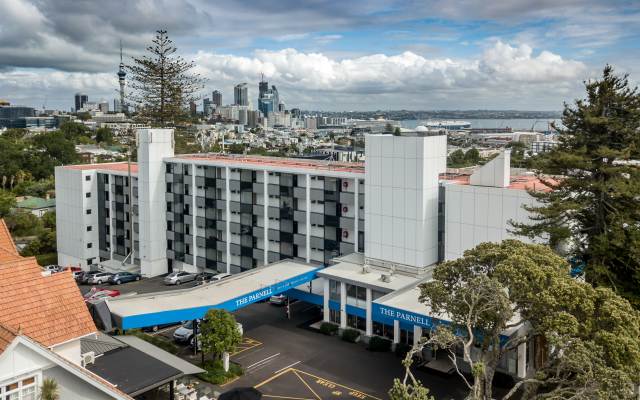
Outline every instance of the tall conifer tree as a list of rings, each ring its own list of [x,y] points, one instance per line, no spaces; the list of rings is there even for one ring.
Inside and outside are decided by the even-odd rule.
[[[171,46],[172,41],[166,35],[166,31],[159,30],[157,38],[152,41],[155,45],[146,49],[153,55],[149,57],[145,56],[141,59],[134,59],[135,65],[127,67],[131,70],[131,77],[128,86],[135,91],[125,94],[125,96],[138,112],[138,119],[154,125],[165,126],[170,123],[175,124],[189,119],[189,104],[203,98],[196,93],[204,88],[207,79],[199,78],[199,74],[188,74],[190,70],[196,65],[192,62],[186,62],[181,56],[173,56],[177,49]]]
[[[545,238],[548,244],[567,257],[578,270],[583,269],[585,279],[595,287],[602,286],[610,287],[629,300],[636,309],[640,307],[640,170],[636,162],[640,160],[640,96],[635,88],[629,88],[627,75],[615,75],[613,67],[606,65],[601,79],[585,82],[587,99],[576,100],[573,106],[565,105],[562,122],[564,129],[555,128],[561,133],[558,147],[550,152],[538,173],[557,175],[557,179],[541,179],[552,191],[529,191],[538,203],[524,208],[533,213],[528,223],[512,223],[513,233],[531,238]]]

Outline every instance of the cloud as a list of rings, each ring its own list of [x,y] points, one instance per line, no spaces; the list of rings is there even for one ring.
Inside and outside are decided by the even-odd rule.
[[[442,52],[442,47],[437,46],[425,43],[415,43],[413,44],[409,44],[399,45],[391,47],[391,50],[398,51],[409,51],[418,54],[438,54]]]
[[[306,38],[308,36],[307,32],[302,34],[291,34],[278,36],[274,37],[274,40],[281,42],[295,40]]]

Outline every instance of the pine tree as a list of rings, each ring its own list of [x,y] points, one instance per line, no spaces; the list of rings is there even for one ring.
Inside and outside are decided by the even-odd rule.
[[[186,62],[181,56],[171,56],[178,50],[171,46],[172,41],[165,35],[166,31],[159,30],[156,39],[152,41],[156,45],[147,49],[153,56],[149,57],[145,56],[141,59],[133,59],[136,65],[128,67],[131,72],[131,78],[128,86],[135,91],[124,95],[139,113],[137,118],[148,123],[165,126],[169,123],[177,123],[189,119],[189,104],[203,98],[195,94],[203,88],[208,79],[199,78],[198,74],[192,75],[187,72],[196,65],[192,62]]]
[[[634,162],[639,160],[640,96],[635,88],[629,88],[627,75],[615,75],[613,67],[606,65],[601,79],[585,82],[587,98],[575,101],[574,106],[565,105],[562,122],[564,130],[554,126],[561,134],[558,147],[551,151],[538,172],[557,175],[557,179],[540,179],[552,190],[545,192],[528,191],[537,200],[537,204],[523,207],[533,213],[528,223],[511,223],[514,228],[513,233],[531,238],[541,238],[572,261],[574,272],[584,273],[585,280],[595,286],[610,287],[629,300],[636,309],[640,308],[640,173]]]

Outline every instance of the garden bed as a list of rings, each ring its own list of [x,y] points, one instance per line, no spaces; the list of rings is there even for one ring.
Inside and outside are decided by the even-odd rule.
[[[198,364],[198,366],[208,372],[202,373],[196,375],[198,378],[213,384],[219,385],[223,385],[237,378],[245,375],[244,369],[240,365],[230,362],[229,363],[229,371],[225,373],[222,360],[205,360],[205,362]]]

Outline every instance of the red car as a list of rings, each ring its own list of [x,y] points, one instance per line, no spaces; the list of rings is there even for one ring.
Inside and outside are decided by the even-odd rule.
[[[109,297],[115,297],[121,294],[118,290],[102,289],[98,289],[96,290],[92,290],[87,293],[83,296],[85,302],[102,298]]]
[[[60,270],[62,271],[66,271],[70,268],[71,268],[72,273],[73,272],[80,271],[82,270],[80,267],[65,267]]]

